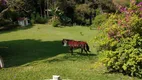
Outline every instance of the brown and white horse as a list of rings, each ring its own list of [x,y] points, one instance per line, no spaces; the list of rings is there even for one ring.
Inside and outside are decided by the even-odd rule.
[[[83,49],[86,53],[89,52],[90,52],[89,47],[87,43],[87,42],[82,41],[78,41],[67,39],[63,39],[62,42],[63,46],[69,46],[71,53],[72,55],[73,53],[73,49],[74,49],[80,48],[81,50],[81,54],[83,51]]]

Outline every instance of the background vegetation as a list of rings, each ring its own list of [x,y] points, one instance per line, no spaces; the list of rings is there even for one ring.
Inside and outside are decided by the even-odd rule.
[[[142,78],[142,32],[142,0],[0,0],[0,35],[0,45],[5,47],[0,49],[2,57],[4,57],[5,61],[6,67],[0,71],[1,76],[3,80],[9,80],[10,78],[18,80],[25,80],[26,75],[26,80],[37,79],[38,78],[43,79],[48,78],[55,73],[63,76],[63,78],[69,78],[77,80],[82,80],[80,79],[88,80],[101,79],[99,80],[109,79],[107,80],[130,79],[135,79]],[[89,43],[91,50],[91,54],[82,54],[76,53],[72,56],[68,54],[67,48],[63,48],[60,43],[63,38],[66,38],[78,40],[83,40]],[[27,17],[30,19],[31,27],[29,26],[22,28],[18,26],[17,19],[22,17]],[[34,73],[37,73],[35,77],[29,78],[35,74]],[[15,73],[19,73],[14,77],[13,77]],[[9,73],[6,78],[7,71]],[[67,27],[71,25],[73,27]],[[2,30],[7,30],[5,31],[1,31]],[[57,71],[53,70],[56,69]],[[20,71],[23,70],[23,72]]]
[[[1,0],[0,3],[0,17],[1,19],[5,19],[11,21],[12,23],[16,22],[19,17],[26,17],[30,18],[30,19],[32,23],[42,23],[42,24],[47,22],[48,21],[52,23],[53,21],[53,25],[61,23],[59,24],[62,25],[71,25],[75,24],[82,25],[91,25],[93,19],[96,15],[101,14],[105,12],[113,12],[115,11],[115,7],[112,1],[110,0],[104,0],[106,1],[100,0]],[[59,20],[56,21],[56,19],[57,19]],[[55,23],[54,21],[55,20]]]

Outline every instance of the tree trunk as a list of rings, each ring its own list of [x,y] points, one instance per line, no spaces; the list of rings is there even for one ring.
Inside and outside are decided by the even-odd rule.
[[[43,9],[45,19],[46,17],[46,0],[44,0],[44,8]]]
[[[46,11],[47,19],[49,17],[48,8],[49,7],[48,4],[49,0],[45,0],[47,1],[46,4]]]
[[[40,3],[40,13],[41,17],[43,16],[42,13],[43,15],[42,10],[42,3]]]

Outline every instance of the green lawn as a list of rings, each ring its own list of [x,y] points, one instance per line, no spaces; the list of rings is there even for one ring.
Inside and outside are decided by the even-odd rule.
[[[123,74],[111,73],[106,73],[106,69],[105,68],[100,62],[98,59],[99,58],[99,54],[97,53],[95,48],[93,48],[93,44],[92,40],[94,36],[99,34],[99,32],[95,30],[92,30],[88,29],[90,28],[77,26],[71,27],[55,28],[49,25],[44,25],[36,24],[36,25],[30,28],[3,32],[0,32],[0,55],[4,57],[5,68],[0,70],[0,80],[42,80],[51,79],[53,74],[54,75],[60,75],[62,79],[81,80],[138,80],[138,79],[127,76],[121,75]],[[62,46],[61,41],[64,38],[87,41],[90,47],[91,53],[87,55],[83,54],[78,54],[76,53],[73,55],[70,54],[68,48]],[[75,52],[80,52],[80,50],[75,50]],[[80,33],[81,31],[83,34],[82,36]]]

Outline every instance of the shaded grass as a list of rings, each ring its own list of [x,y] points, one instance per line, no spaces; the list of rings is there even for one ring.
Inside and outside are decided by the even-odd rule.
[[[104,74],[106,71],[105,67],[104,67],[100,61],[98,61],[99,54],[97,53],[96,48],[93,48],[93,44],[92,40],[94,36],[98,34],[98,31],[93,30],[89,30],[89,28],[85,27],[75,26],[77,27],[72,27],[56,28],[52,27],[49,25],[41,25],[37,24],[31,28],[7,32],[6,33],[2,32],[0,34],[0,45],[3,47],[8,47],[6,48],[0,48],[0,54],[4,59],[5,64],[5,68],[0,70],[0,80],[40,80],[51,79],[52,75],[59,75],[63,78],[65,79],[80,80],[129,80],[137,79],[127,76],[125,76],[121,74]],[[64,38],[87,41],[91,49],[91,53],[89,54],[80,54],[79,51],[81,50],[74,50],[75,54],[73,55],[70,54],[68,48],[66,47],[62,47],[61,40]],[[85,35],[81,35],[80,33],[81,32]]]
[[[8,64],[4,66],[7,67],[19,66],[23,64],[37,60],[39,60],[46,59],[46,58],[55,56],[60,54],[63,53],[67,52],[67,49],[62,47],[61,41],[45,41],[43,42],[39,40],[32,40],[28,39],[30,40],[26,39],[28,40],[21,40],[5,41],[0,43],[1,46],[6,46],[9,48],[3,49],[1,47],[0,52],[1,50],[1,55],[6,59],[5,64]]]

